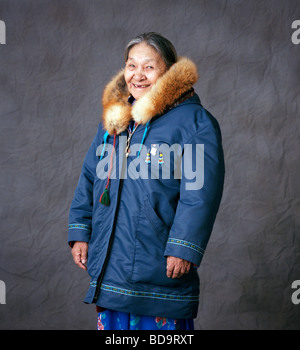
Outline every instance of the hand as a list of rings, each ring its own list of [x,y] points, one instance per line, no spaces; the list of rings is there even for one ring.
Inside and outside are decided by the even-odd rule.
[[[167,273],[166,273],[168,278],[173,278],[173,279],[182,277],[183,275],[188,273],[190,270],[191,264],[192,263],[183,259],[171,256],[168,256],[167,259]]]
[[[75,263],[76,264],[81,268],[86,271],[87,269],[86,265],[85,264],[87,263],[88,243],[79,241],[78,241],[74,243],[74,244],[71,252]]]

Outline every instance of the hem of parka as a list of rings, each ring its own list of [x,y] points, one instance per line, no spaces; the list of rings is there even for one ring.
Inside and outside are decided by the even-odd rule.
[[[145,316],[164,317],[178,319],[188,319],[197,317],[199,302],[199,294],[193,295],[186,295],[170,294],[137,290],[120,288],[119,287],[102,284],[101,283],[100,294],[95,304],[103,308],[123,312],[136,314]],[[96,290],[96,286],[91,283],[85,299],[84,298],[84,303],[92,305]]]

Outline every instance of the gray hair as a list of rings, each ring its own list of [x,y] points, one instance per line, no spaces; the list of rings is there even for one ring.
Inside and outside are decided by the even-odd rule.
[[[164,61],[168,69],[175,63],[177,62],[177,54],[175,49],[172,43],[161,35],[157,33],[153,32],[149,32],[140,35],[132,39],[127,45],[125,51],[125,62],[127,62],[130,49],[134,46],[140,44],[144,42],[148,45],[154,48],[160,55]]]

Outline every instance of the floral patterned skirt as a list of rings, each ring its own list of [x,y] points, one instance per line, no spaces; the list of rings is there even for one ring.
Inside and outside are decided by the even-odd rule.
[[[107,310],[98,313],[97,330],[194,330],[193,319],[173,319],[160,317],[146,316],[132,314],[105,309]]]

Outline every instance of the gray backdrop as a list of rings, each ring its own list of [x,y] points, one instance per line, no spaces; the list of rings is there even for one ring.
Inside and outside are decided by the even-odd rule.
[[[123,48],[131,38],[145,31],[157,31],[172,40],[180,55],[185,55],[197,62],[200,78],[195,87],[204,105],[219,121],[222,130],[227,173],[223,199],[211,239],[199,271],[201,282],[200,306],[195,325],[196,329],[300,329],[300,305],[292,302],[292,282],[300,279],[299,221],[300,197],[299,174],[299,129],[300,46],[292,43],[292,22],[300,18],[299,0],[260,0],[254,1],[212,0],[0,0],[0,19],[6,23],[6,45],[0,45],[0,113],[1,119],[0,154],[1,227],[0,278],[6,284],[6,304],[0,305],[0,329],[96,329],[96,307],[82,303],[90,278],[74,264],[67,243],[67,228],[69,207],[86,152],[94,136],[101,114],[101,94],[106,83],[123,65]]]

